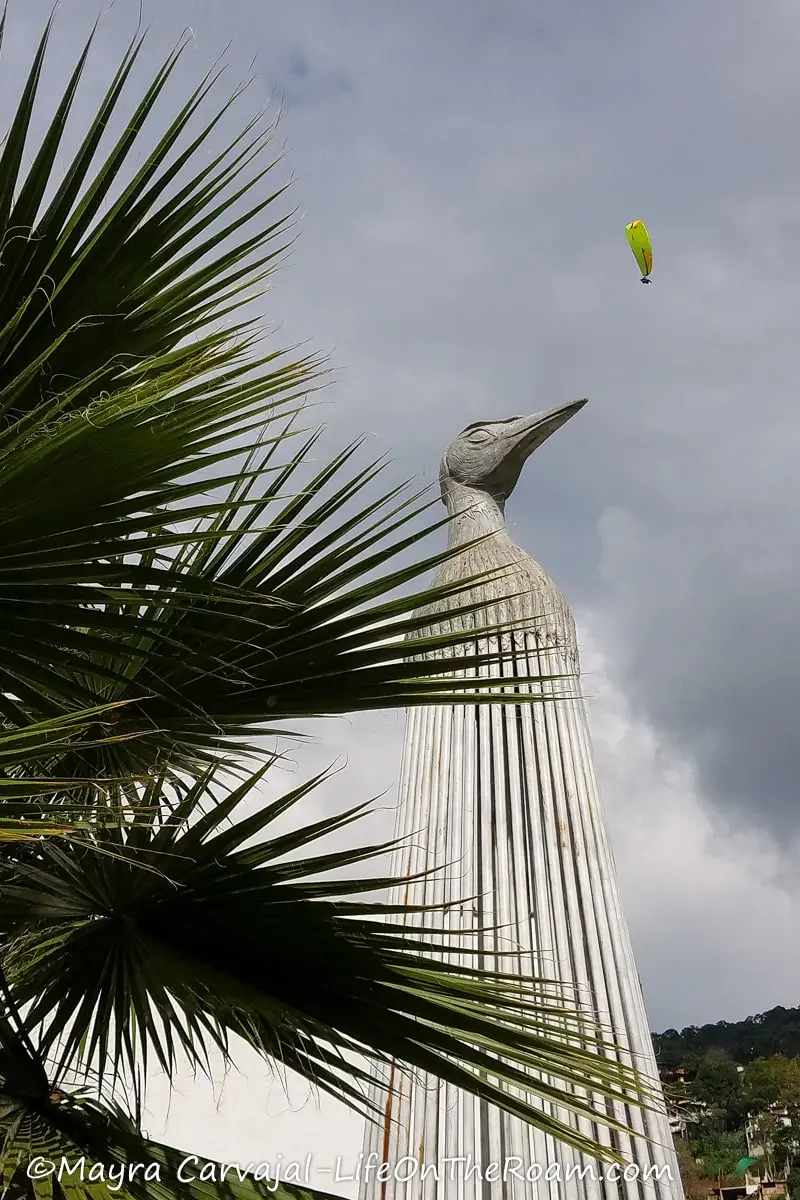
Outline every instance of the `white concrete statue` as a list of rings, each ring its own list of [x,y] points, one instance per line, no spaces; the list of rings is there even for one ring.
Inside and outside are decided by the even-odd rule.
[[[400,783],[397,836],[408,840],[393,862],[396,877],[450,864],[449,870],[410,884],[397,898],[416,904],[443,903],[478,895],[476,902],[455,906],[439,920],[451,930],[501,926],[482,935],[487,952],[510,954],[491,966],[572,984],[583,1008],[601,1020],[628,1063],[656,1081],[657,1067],[593,766],[591,743],[583,699],[576,698],[579,663],[574,623],[567,602],[541,567],[510,540],[503,509],[530,454],[586,404],[581,400],[538,415],[472,424],[447,448],[440,471],[442,498],[451,516],[450,547],[465,547],[440,568],[436,583],[448,583],[495,570],[495,574],[470,590],[483,609],[476,619],[455,613],[465,595],[454,596],[430,611],[431,629],[521,622],[521,631],[504,637],[504,677],[569,675],[574,696],[535,703],[416,708],[408,714]],[[526,1181],[517,1174],[498,1181],[439,1170],[420,1182],[420,1172],[400,1171],[380,1182],[373,1176],[361,1184],[361,1200],[545,1200],[681,1200],[683,1195],[666,1112],[617,1105],[613,1114],[637,1133],[617,1136],[619,1149],[633,1166],[627,1179],[608,1178],[608,1168],[451,1086],[424,1076],[410,1077],[399,1069],[384,1077],[385,1121],[367,1126],[363,1160],[440,1164],[457,1157],[484,1164],[521,1160],[522,1172],[539,1163],[543,1177]],[[552,1113],[609,1145],[609,1131],[559,1109]],[[520,685],[550,694],[570,689],[563,681]],[[543,1176],[549,1165],[558,1164],[559,1180]]]

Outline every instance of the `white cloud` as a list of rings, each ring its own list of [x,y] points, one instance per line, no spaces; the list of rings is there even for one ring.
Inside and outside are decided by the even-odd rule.
[[[734,1019],[790,1002],[800,991],[800,963],[785,934],[800,923],[800,894],[788,888],[783,859],[774,840],[765,833],[732,827],[719,812],[710,813],[698,787],[695,771],[634,709],[610,676],[609,660],[594,635],[583,632],[584,691],[588,693],[596,756],[623,895],[652,1029]],[[588,618],[590,628],[602,627],[600,620]]]

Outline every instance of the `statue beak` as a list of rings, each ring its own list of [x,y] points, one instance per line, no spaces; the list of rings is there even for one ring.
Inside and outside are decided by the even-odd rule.
[[[510,459],[518,459],[520,467],[527,457],[581,409],[586,405],[587,399],[583,398],[542,413],[517,418],[509,422],[505,438],[507,448],[505,458]]]

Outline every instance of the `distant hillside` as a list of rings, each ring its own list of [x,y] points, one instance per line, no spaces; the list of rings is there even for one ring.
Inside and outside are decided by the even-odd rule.
[[[746,1063],[755,1059],[779,1054],[789,1057],[800,1056],[800,1007],[788,1008],[778,1006],[767,1012],[736,1022],[721,1021],[714,1024],[687,1027],[680,1031],[669,1029],[653,1036],[659,1063],[663,1069],[686,1065],[712,1049],[724,1050],[735,1062]]]

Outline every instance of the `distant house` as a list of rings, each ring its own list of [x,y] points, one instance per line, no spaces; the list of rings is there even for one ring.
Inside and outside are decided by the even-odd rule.
[[[688,1135],[688,1123],[683,1113],[679,1110],[670,1111],[668,1107],[668,1117],[670,1130],[673,1136],[686,1139]]]
[[[670,1127],[672,1135],[686,1140],[690,1135],[692,1127],[699,1123],[707,1106],[705,1102],[695,1100],[685,1093],[681,1094],[680,1089],[675,1088],[665,1091],[665,1099]]]
[[[765,1200],[782,1200],[789,1195],[786,1180],[782,1179],[771,1181],[760,1181],[749,1176],[745,1176],[743,1183],[738,1185],[712,1187],[708,1193],[709,1200]]]
[[[679,1065],[674,1067],[660,1066],[659,1072],[663,1085],[686,1086],[686,1075],[684,1065]]]
[[[685,1102],[675,1101],[667,1097],[667,1111],[671,1131],[673,1135],[682,1139],[690,1138],[692,1127],[697,1125],[701,1119],[705,1104],[698,1102],[692,1102],[687,1099]]]
[[[759,1139],[760,1137],[758,1126],[765,1115],[773,1116],[777,1123],[785,1128],[791,1128],[792,1122],[787,1110],[778,1106],[771,1106],[767,1113],[749,1114],[745,1126],[745,1131],[748,1153],[752,1157],[758,1157],[764,1154],[764,1148]]]

